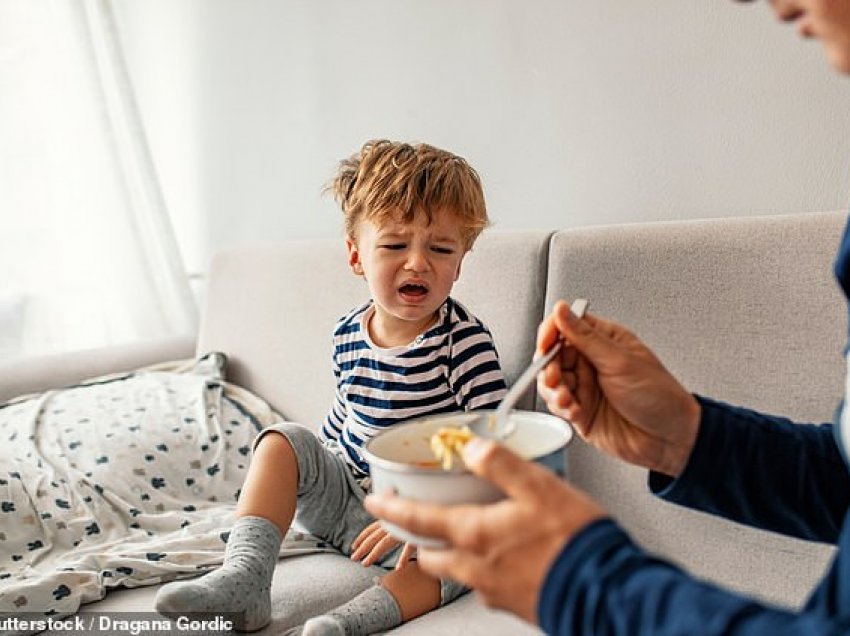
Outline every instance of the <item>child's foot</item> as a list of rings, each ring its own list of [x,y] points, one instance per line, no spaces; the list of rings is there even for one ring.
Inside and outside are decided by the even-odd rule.
[[[235,523],[228,540],[223,565],[217,570],[195,580],[171,583],[162,587],[157,594],[155,602],[156,610],[165,616],[174,617],[195,613],[230,614],[228,618],[234,621],[234,628],[239,631],[256,631],[269,623],[271,616],[270,588],[275,565],[277,561],[282,537],[277,527],[272,522],[260,517],[241,517]]]
[[[345,626],[336,617],[329,615],[321,615],[310,619],[295,632],[291,636],[346,636]]]
[[[305,636],[366,636],[391,629],[401,624],[402,618],[399,606],[392,594],[380,585],[375,585],[345,604],[326,614],[309,619],[300,629],[290,633]]]
[[[171,583],[163,587],[157,594],[155,604],[156,609],[160,614],[174,618],[189,615],[221,615],[233,622],[233,627],[236,631],[253,632],[265,627],[271,620],[271,607],[270,594],[264,594],[257,590],[245,590],[241,577],[233,575],[225,565],[219,570],[212,572],[198,580]]]

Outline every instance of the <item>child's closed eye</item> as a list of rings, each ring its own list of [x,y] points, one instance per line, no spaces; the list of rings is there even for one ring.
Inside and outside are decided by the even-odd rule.
[[[389,244],[383,244],[378,247],[389,250],[400,250],[405,248],[407,244],[401,243],[391,243]]]
[[[430,249],[435,252],[441,254],[446,254],[446,255],[454,253],[454,248],[442,246],[434,246]]]

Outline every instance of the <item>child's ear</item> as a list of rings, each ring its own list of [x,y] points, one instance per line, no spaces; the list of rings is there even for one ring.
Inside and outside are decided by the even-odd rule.
[[[363,276],[364,272],[360,259],[359,252],[356,242],[348,236],[345,241],[348,254],[348,263],[352,272],[356,275]]]
[[[463,262],[466,256],[469,252],[468,251],[464,253],[464,254],[457,266],[456,272],[454,278],[455,283],[458,279],[459,279],[462,267]]]

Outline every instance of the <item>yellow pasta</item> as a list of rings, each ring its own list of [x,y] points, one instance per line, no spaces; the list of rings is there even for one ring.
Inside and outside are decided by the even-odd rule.
[[[437,459],[441,462],[443,470],[451,470],[453,461],[454,454],[460,458],[462,448],[474,435],[467,425],[462,427],[444,427],[439,429],[430,439],[430,447]]]

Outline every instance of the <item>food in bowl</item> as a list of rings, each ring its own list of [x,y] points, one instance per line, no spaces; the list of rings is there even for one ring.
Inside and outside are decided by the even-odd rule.
[[[370,465],[373,492],[392,491],[405,498],[443,504],[489,503],[502,498],[504,494],[490,483],[472,474],[459,462],[453,462],[450,470],[444,470],[441,462],[435,459],[430,444],[431,437],[441,429],[468,427],[479,418],[491,418],[494,411],[483,410],[470,412],[421,417],[392,426],[367,442],[363,449],[363,455]],[[516,430],[503,444],[523,457],[542,464],[561,475],[566,473],[565,448],[572,438],[572,428],[563,420],[550,414],[528,411],[512,411],[509,417],[516,421]],[[384,522],[388,530],[399,539],[427,547],[440,547],[442,543],[432,538],[413,535],[402,529]]]
[[[432,451],[444,470],[451,470],[455,455],[460,460],[462,450],[466,443],[475,436],[467,425],[460,427],[449,426],[440,428],[431,436],[429,445]]]

